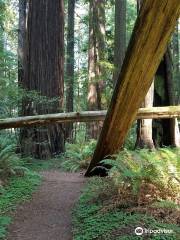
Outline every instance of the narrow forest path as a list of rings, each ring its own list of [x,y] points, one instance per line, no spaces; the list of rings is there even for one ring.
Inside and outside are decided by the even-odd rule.
[[[47,171],[42,173],[44,179],[43,183],[37,192],[33,194],[32,200],[23,204],[22,206],[18,207],[14,217],[14,223],[10,226],[8,240],[72,240],[72,226],[71,211],[80,194],[82,188],[85,181],[83,176],[79,173],[65,173],[57,171]]]

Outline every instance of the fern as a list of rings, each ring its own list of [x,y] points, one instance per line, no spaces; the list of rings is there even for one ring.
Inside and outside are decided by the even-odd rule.
[[[132,193],[138,195],[142,183],[152,184],[157,187],[161,193],[161,197],[166,198],[170,197],[178,199],[180,190],[180,176],[179,165],[180,155],[179,149],[174,149],[166,148],[158,151],[150,152],[152,151],[145,150],[131,151],[125,150],[114,156],[115,160],[109,159],[103,160],[102,163],[110,164],[112,167],[109,172],[109,176],[113,179],[115,185],[120,187],[125,186],[130,186]]]
[[[64,153],[64,157],[61,167],[68,171],[75,172],[81,169],[86,169],[89,164],[91,158],[94,151],[96,145],[96,141],[92,140],[89,142],[81,142],[73,144],[67,144],[66,149],[67,149],[65,155]]]

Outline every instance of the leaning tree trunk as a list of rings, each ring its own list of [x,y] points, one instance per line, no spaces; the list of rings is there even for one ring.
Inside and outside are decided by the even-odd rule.
[[[115,29],[114,54],[114,68],[115,66],[113,77],[114,87],[116,83],[118,77],[124,60],[126,49],[126,4],[127,4],[126,0],[120,0],[122,1],[116,0],[115,1]]]
[[[73,108],[74,92],[74,88],[73,90],[74,84],[74,18],[75,4],[75,0],[69,0],[68,3],[68,20],[67,47],[67,51],[66,70],[66,112],[73,112]],[[67,124],[66,125],[66,140],[71,141],[72,141],[73,135],[72,137],[73,131],[73,123],[69,123]]]
[[[153,137],[152,132],[152,119],[145,119],[141,120],[138,120],[137,123],[137,137],[135,147],[138,148],[146,148],[153,149],[154,147]],[[153,82],[142,104],[142,107],[153,107],[154,93],[154,82]],[[137,11],[139,12],[141,5],[143,2],[143,0],[137,0]]]
[[[30,115],[53,113],[61,111],[63,106],[63,93],[64,91],[63,86],[64,82],[63,79],[64,57],[64,10],[63,1],[57,1],[45,0],[47,1],[32,0],[29,4],[28,23],[27,30],[25,76],[22,84],[25,89],[29,91],[37,91],[41,96],[45,96],[51,101],[37,101],[33,98],[24,99],[23,104],[23,116]],[[60,124],[52,124],[51,126],[45,127],[24,128],[21,134],[21,138],[20,138],[22,153],[25,155],[30,155],[36,158],[44,159],[51,157],[55,154],[58,154],[64,151],[64,139],[62,125]]]
[[[180,4],[179,0],[171,0],[167,1],[161,0],[144,0],[138,17],[136,23],[127,52],[121,73],[118,79],[103,127],[99,140],[89,167],[85,175],[88,176],[93,168],[104,158],[116,153],[122,148],[127,133],[136,117],[138,109],[143,101],[151,85],[159,64],[166,50],[170,37],[180,13]]]
[[[89,37],[88,70],[89,74],[88,93],[88,110],[92,111],[95,110],[102,110],[101,101],[101,93],[103,89],[104,67],[103,69],[102,63],[105,59],[105,5],[105,0],[90,0],[89,15]],[[92,122],[94,123],[88,124],[88,137],[97,139],[101,129],[101,123],[96,123]]]

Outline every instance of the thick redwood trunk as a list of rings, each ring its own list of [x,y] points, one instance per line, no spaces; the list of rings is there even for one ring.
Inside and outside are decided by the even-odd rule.
[[[63,94],[64,90],[63,86],[64,82],[63,80],[64,58],[64,12],[63,1],[55,1],[48,0],[44,1],[32,0],[29,4],[28,24],[27,28],[26,51],[26,56],[25,77],[22,85],[27,90],[34,90],[41,94],[40,95],[45,96],[52,101],[46,102],[37,102],[33,99],[24,99],[23,108],[23,116],[58,112],[62,110],[63,104]],[[46,127],[25,128],[21,133],[21,145],[22,153],[26,155],[31,155],[37,158],[47,158],[64,151],[64,139],[62,125],[58,124],[56,124]]]

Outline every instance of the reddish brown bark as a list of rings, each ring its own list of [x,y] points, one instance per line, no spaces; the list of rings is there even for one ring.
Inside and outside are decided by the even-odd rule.
[[[61,112],[63,105],[64,81],[63,77],[64,61],[64,12],[63,1],[57,1],[45,0],[47,1],[32,0],[29,4],[28,24],[27,29],[26,50],[25,77],[22,85],[27,90],[34,90],[51,100],[55,99],[50,102],[37,102],[33,99],[24,99],[23,108],[23,116],[50,113]],[[21,145],[22,153],[26,155],[31,155],[37,158],[47,158],[64,151],[64,139],[62,125],[58,124],[54,124],[48,127],[36,127],[28,129],[28,128],[23,129],[21,133]]]

